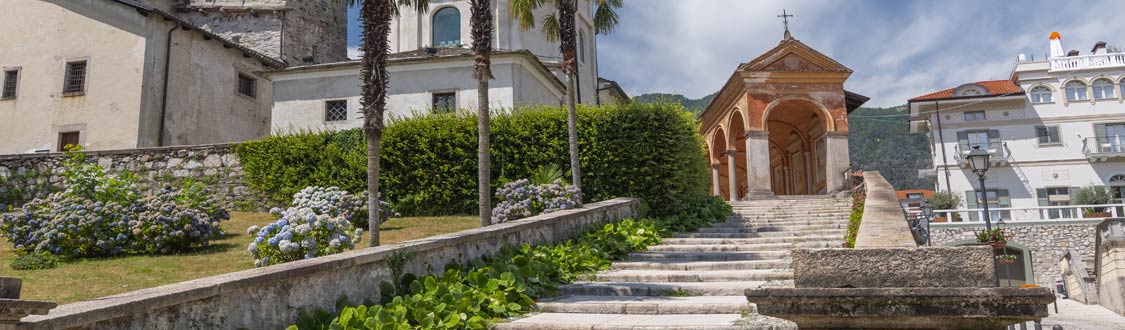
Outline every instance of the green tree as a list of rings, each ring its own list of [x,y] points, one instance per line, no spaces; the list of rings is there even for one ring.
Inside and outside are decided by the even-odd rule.
[[[359,18],[362,28],[361,50],[362,54],[362,67],[360,72],[362,84],[361,105],[364,118],[363,130],[367,146],[367,188],[369,192],[368,205],[368,224],[370,235],[369,245],[373,247],[379,245],[379,223],[380,218],[379,197],[380,148],[384,125],[384,114],[386,109],[388,80],[387,64],[389,49],[390,26],[392,19],[398,15],[399,7],[414,8],[421,13],[428,9],[428,0],[346,0],[349,6],[360,6]]]
[[[489,80],[494,78],[489,65],[492,51],[491,41],[494,27],[491,11],[491,0],[471,0],[471,18],[474,58],[475,62],[474,71],[477,80],[478,102],[477,117],[478,123],[478,207],[480,225],[483,227],[491,224],[491,182],[490,141]]]
[[[542,18],[541,32],[548,41],[559,42],[560,52],[563,56],[562,69],[565,76],[566,100],[568,115],[568,140],[570,151],[570,165],[573,185],[581,188],[581,173],[580,169],[577,131],[576,89],[575,85],[576,79],[577,64],[575,60],[576,54],[576,41],[577,37],[575,16],[577,9],[577,0],[554,0],[555,10]],[[594,14],[594,25],[595,33],[599,35],[612,32],[620,22],[616,10],[622,7],[624,0],[594,0],[596,8]],[[533,13],[547,1],[541,0],[512,0],[509,4],[512,17],[519,21],[521,29],[527,30],[534,28],[537,19]]]

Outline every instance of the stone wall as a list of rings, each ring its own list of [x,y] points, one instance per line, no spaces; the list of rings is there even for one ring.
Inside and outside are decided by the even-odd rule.
[[[216,197],[231,210],[259,210],[268,209],[272,206],[267,198],[251,190],[243,178],[243,169],[233,144],[151,148],[87,152],[91,159],[113,175],[127,171],[138,177],[138,188],[143,191],[158,189],[165,184],[180,184],[189,179],[206,185]],[[0,155],[0,210],[7,210],[9,206],[16,207],[31,199],[44,197],[53,192],[61,190],[63,180],[61,164],[66,156],[59,153],[43,154]]]
[[[59,306],[47,315],[26,317],[15,329],[142,329],[149,330],[182,329],[280,329],[295,322],[299,312],[318,309],[332,310],[338,298],[345,295],[351,302],[379,298],[379,282],[391,279],[391,272],[387,265],[387,258],[403,251],[410,256],[404,271],[416,274],[430,274],[442,271],[448,262],[457,261],[464,264],[471,259],[496,253],[503,246],[552,243],[571,238],[588,228],[636,216],[640,200],[627,198],[618,199],[588,204],[584,208],[561,211],[497,225],[373,248],[360,249],[339,254],[221,275]]]
[[[1102,220],[1098,220],[1040,221],[1021,223],[1007,223],[1000,225],[1009,237],[1009,243],[1014,246],[1022,246],[1030,251],[1035,283],[1043,287],[1055,288],[1055,280],[1060,279],[1059,259],[1070,249],[1074,249],[1085,259],[1094,259],[1095,226]],[[933,245],[944,245],[976,242],[975,233],[984,229],[983,223],[945,223],[931,225],[931,237]]]

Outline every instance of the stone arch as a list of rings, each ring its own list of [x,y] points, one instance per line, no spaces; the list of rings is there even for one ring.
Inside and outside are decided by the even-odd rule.
[[[463,19],[460,9],[452,5],[447,5],[434,8],[430,17],[430,43],[432,47],[445,47],[458,46],[464,43],[461,23]],[[442,27],[446,27],[455,28],[456,31],[455,36],[452,34],[446,35],[445,31],[438,31]]]
[[[727,173],[728,177],[733,175],[735,182],[734,194],[727,197],[736,200],[746,197],[748,192],[747,169],[749,165],[747,150],[746,137],[748,126],[746,122],[746,117],[739,108],[735,108],[728,118],[727,127],[728,131],[727,136],[728,150],[733,152],[733,162],[730,162],[732,172]]]
[[[728,144],[726,131],[721,124],[711,135],[707,141],[709,162],[712,169],[712,194],[716,196],[723,196],[725,199],[728,194],[729,189],[725,183],[728,176],[728,157],[726,157],[726,153],[729,148]]]
[[[820,102],[812,98],[805,96],[784,96],[773,101],[767,106],[762,116],[762,129],[768,132],[769,126],[768,119],[773,111],[781,105],[788,103],[795,102],[799,103],[803,102],[813,106],[812,109],[818,112],[818,114],[822,119],[826,131],[831,132],[836,131],[836,125],[835,121],[827,107]]]

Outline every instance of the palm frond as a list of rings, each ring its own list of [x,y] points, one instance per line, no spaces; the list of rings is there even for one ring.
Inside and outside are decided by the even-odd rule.
[[[395,7],[403,7],[414,8],[419,14],[426,13],[429,8],[429,0],[397,0],[398,4],[399,5]]]
[[[534,11],[542,6],[544,0],[513,0],[509,2],[509,12],[511,13],[511,17],[517,19],[522,30],[529,30],[535,27],[536,22],[535,21]]]
[[[612,33],[619,24],[619,16],[615,10],[623,7],[623,0],[596,0],[596,7],[594,17],[594,27],[597,34],[602,35]]]
[[[560,37],[561,27],[556,14],[553,13],[543,17],[541,32],[543,36],[546,40],[550,42],[554,42],[559,41]]]

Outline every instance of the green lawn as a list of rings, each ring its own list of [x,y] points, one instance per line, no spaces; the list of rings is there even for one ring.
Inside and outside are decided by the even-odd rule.
[[[12,245],[0,239],[0,276],[23,278],[22,299],[55,301],[61,304],[91,299],[146,288],[253,268],[253,261],[246,249],[252,238],[246,234],[246,228],[252,225],[264,225],[274,220],[268,213],[245,213],[233,212],[230,220],[221,225],[227,234],[214,242],[207,248],[193,253],[167,256],[134,256],[105,259],[89,259],[68,261],[53,269],[25,271],[12,270],[9,266],[15,256]],[[387,244],[475,228],[479,223],[475,216],[462,217],[421,217],[392,219],[381,226],[381,242]],[[366,239],[356,247],[366,246]]]

